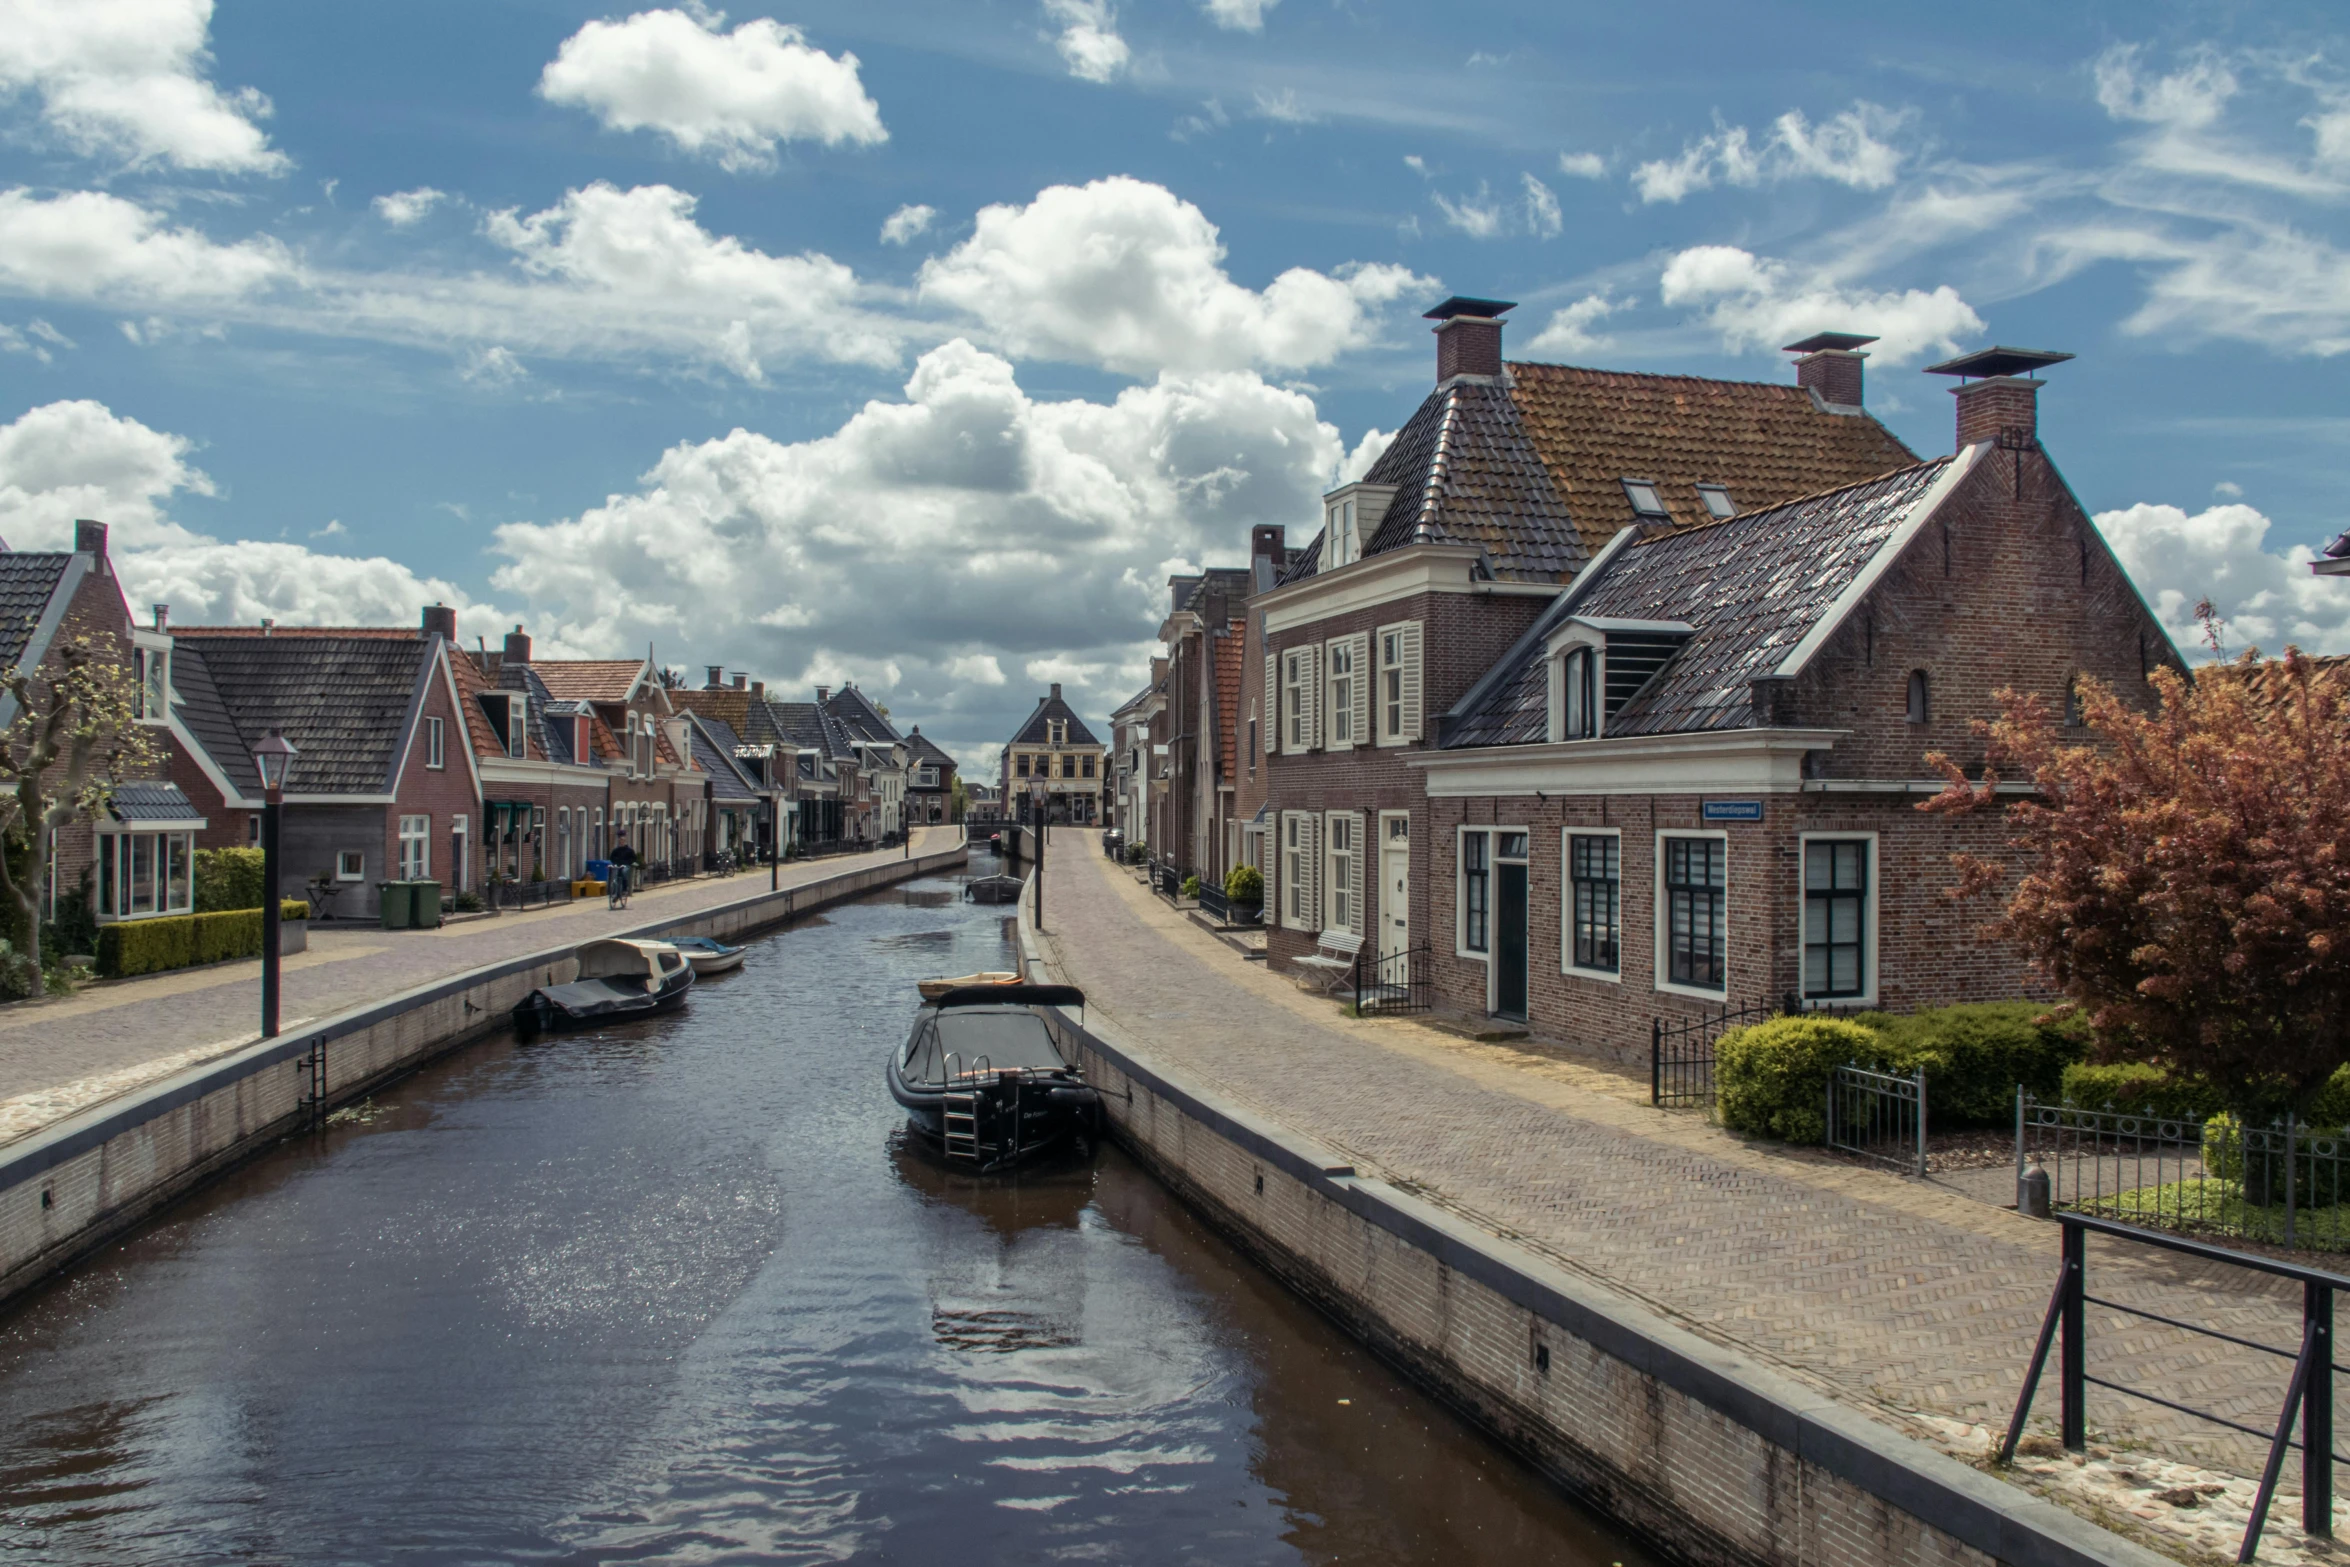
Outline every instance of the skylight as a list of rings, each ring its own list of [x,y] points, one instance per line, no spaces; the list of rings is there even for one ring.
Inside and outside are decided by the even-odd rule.
[[[1666,517],[1670,514],[1661,499],[1657,486],[1652,481],[1626,478],[1621,482],[1635,513],[1643,517]]]
[[[1708,514],[1717,519],[1725,519],[1735,515],[1737,509],[1724,485],[1701,483],[1695,486]]]

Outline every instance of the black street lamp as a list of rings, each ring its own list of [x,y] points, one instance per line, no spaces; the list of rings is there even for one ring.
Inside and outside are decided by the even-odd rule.
[[[261,836],[264,856],[264,900],[262,908],[262,1003],[261,1038],[274,1038],[279,1032],[281,966],[280,939],[281,898],[280,885],[280,815],[283,790],[289,778],[298,749],[274,728],[253,748],[253,758],[263,789]]]
[[[1034,809],[1037,850],[1034,872],[1035,888],[1035,924],[1041,933],[1045,928],[1044,907],[1044,884],[1046,833],[1046,784],[1041,780],[1033,780],[1031,786],[1031,799]]]

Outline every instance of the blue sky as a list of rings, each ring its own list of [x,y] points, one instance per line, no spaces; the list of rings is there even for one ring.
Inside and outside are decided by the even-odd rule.
[[[2168,619],[2213,591],[2243,639],[2350,651],[2350,592],[2307,575],[2304,552],[2350,523],[2336,498],[2350,442],[2350,29],[2324,7],[1402,6],[1378,0],[973,0],[626,11],[556,3],[295,4],[279,0],[0,0],[0,537],[53,548],[76,515],[112,521],[135,601],[169,600],[177,620],[408,621],[429,597],[459,603],[468,637],[526,622],[546,649],[742,668],[783,685],[850,679],[977,762],[1055,678],[1097,716],[1140,682],[1170,569],[1234,560],[1254,522],[1312,530],[1319,490],[1367,459],[1430,385],[1433,350],[1417,313],[1450,291],[1513,298],[1512,356],[1760,379],[1788,374],[1777,344],[1822,327],[1880,333],[1868,400],[1922,454],[1949,448],[1949,398],[1918,365],[1993,341],[2076,351],[2043,394],[2043,436]]]

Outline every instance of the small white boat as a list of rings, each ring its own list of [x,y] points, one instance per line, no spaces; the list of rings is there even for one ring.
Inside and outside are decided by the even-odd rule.
[[[674,938],[669,943],[685,954],[697,977],[705,978],[739,969],[744,961],[748,947],[728,945],[708,937]]]
[[[917,989],[925,1001],[935,1001],[957,989],[975,986],[1008,985],[1018,984],[1021,976],[1011,971],[983,971],[967,975],[918,981]]]

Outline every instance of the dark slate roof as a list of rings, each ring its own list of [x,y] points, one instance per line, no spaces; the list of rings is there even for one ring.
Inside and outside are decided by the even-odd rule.
[[[846,686],[833,693],[826,705],[828,715],[842,725],[851,739],[878,742],[894,742],[902,738],[888,719],[870,699],[854,686]]]
[[[712,799],[746,804],[759,798],[749,778],[742,772],[733,755],[735,740],[731,730],[721,721],[704,719],[697,714],[687,713],[687,726],[690,745],[696,762],[710,778]]]
[[[911,751],[911,761],[915,764],[929,764],[953,769],[960,768],[955,759],[927,737],[922,735],[917,725],[906,738]]]
[[[1547,738],[1547,679],[1541,652],[1549,637],[1568,616],[1687,622],[1695,632],[1655,677],[1605,722],[1608,736],[1745,728],[1751,723],[1750,682],[1777,669],[1925,498],[1953,459],[1941,458],[1861,483],[1711,525],[1679,529],[1620,547],[1561,596],[1448,715],[1442,742],[1446,748],[1534,743]]]
[[[1094,746],[1101,744],[1064,700],[1055,695],[1043,699],[1009,743],[1042,745],[1048,743],[1046,721],[1050,719],[1067,720],[1064,744]]]
[[[32,635],[75,556],[69,553],[27,552],[0,552],[0,670],[14,671]]]
[[[289,795],[386,793],[421,670],[435,643],[422,637],[355,637],[288,634],[269,637],[202,637],[175,639],[175,681],[186,726],[215,764],[249,798],[260,790],[249,747],[274,726],[299,749]]]
[[[116,785],[108,802],[108,809],[117,821],[133,823],[191,822],[204,819],[195,806],[175,784],[151,780],[129,780]]]

